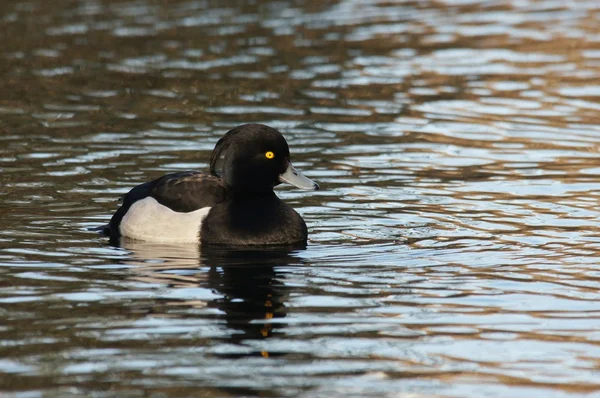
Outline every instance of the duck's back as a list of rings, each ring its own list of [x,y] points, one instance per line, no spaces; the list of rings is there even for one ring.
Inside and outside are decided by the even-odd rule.
[[[228,190],[219,178],[201,173],[192,171],[169,174],[152,181],[139,185],[123,196],[123,204],[113,216],[108,226],[108,232],[112,239],[122,236],[143,240],[161,242],[195,242],[199,241],[200,228],[211,208],[226,200],[228,196]]]

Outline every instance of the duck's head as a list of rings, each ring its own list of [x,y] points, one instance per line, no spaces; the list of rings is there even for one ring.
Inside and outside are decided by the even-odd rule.
[[[306,177],[292,166],[290,159],[289,147],[283,136],[276,130],[265,125],[257,124],[244,124],[229,131],[218,141],[211,155],[210,166],[211,174],[222,178],[227,185],[236,193],[256,194],[271,191],[273,187],[283,182],[289,183],[301,189],[312,190],[320,189],[318,184]]]

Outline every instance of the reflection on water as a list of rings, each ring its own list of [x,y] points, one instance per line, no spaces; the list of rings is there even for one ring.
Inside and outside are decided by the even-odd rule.
[[[192,292],[197,288],[208,289],[216,296],[214,300],[209,302],[192,298],[188,301],[183,294],[165,305],[176,306],[207,307],[212,309],[223,318],[229,331],[231,344],[243,344],[246,339],[261,339],[271,337],[273,330],[273,321],[286,315],[284,301],[288,289],[283,281],[285,274],[276,270],[283,268],[307,266],[309,262],[296,256],[297,249],[267,248],[247,249],[203,248],[201,253],[197,245],[189,244],[166,245],[122,239],[121,246],[130,252],[124,262],[129,265],[136,265],[132,270],[132,280],[156,284],[164,284],[174,288],[179,292]],[[261,355],[268,356],[268,352],[262,350]]]
[[[118,390],[118,396],[293,396],[538,397],[591,396],[600,392],[599,220],[598,190],[600,38],[597,21],[600,9],[597,1],[362,1],[358,0],[229,2],[185,0],[168,1],[0,1],[0,72],[0,368],[1,392],[65,397],[99,395]],[[136,185],[175,170],[204,170],[216,141],[231,127],[253,121],[279,128],[290,143],[294,163],[322,185],[322,191],[310,194],[280,186],[277,193],[303,215],[311,233],[306,250],[243,253],[126,241],[116,247],[88,229],[106,223],[117,206],[116,198]]]

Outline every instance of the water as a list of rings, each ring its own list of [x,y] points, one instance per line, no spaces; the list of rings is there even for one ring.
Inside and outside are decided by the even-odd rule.
[[[4,1],[0,5],[0,277],[0,386],[6,396],[108,396],[493,397],[600,397],[599,210],[600,91],[599,6],[596,1],[449,1],[385,2],[349,0],[329,1],[177,1]],[[311,236],[307,250],[287,252],[198,251],[197,247],[125,242],[117,248],[87,229],[105,223],[117,207],[117,197],[136,185],[169,172],[205,168],[215,142],[229,127],[256,121],[281,129],[291,145],[294,164],[321,185],[322,191],[306,193],[282,186],[277,192],[306,219]]]

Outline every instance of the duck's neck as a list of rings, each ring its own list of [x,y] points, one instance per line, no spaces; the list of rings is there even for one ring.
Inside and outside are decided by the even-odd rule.
[[[277,196],[275,194],[272,189],[266,190],[255,190],[257,191],[249,190],[236,190],[232,189],[232,199],[235,201],[259,201],[263,200],[266,202],[273,200],[273,199],[278,200]]]

